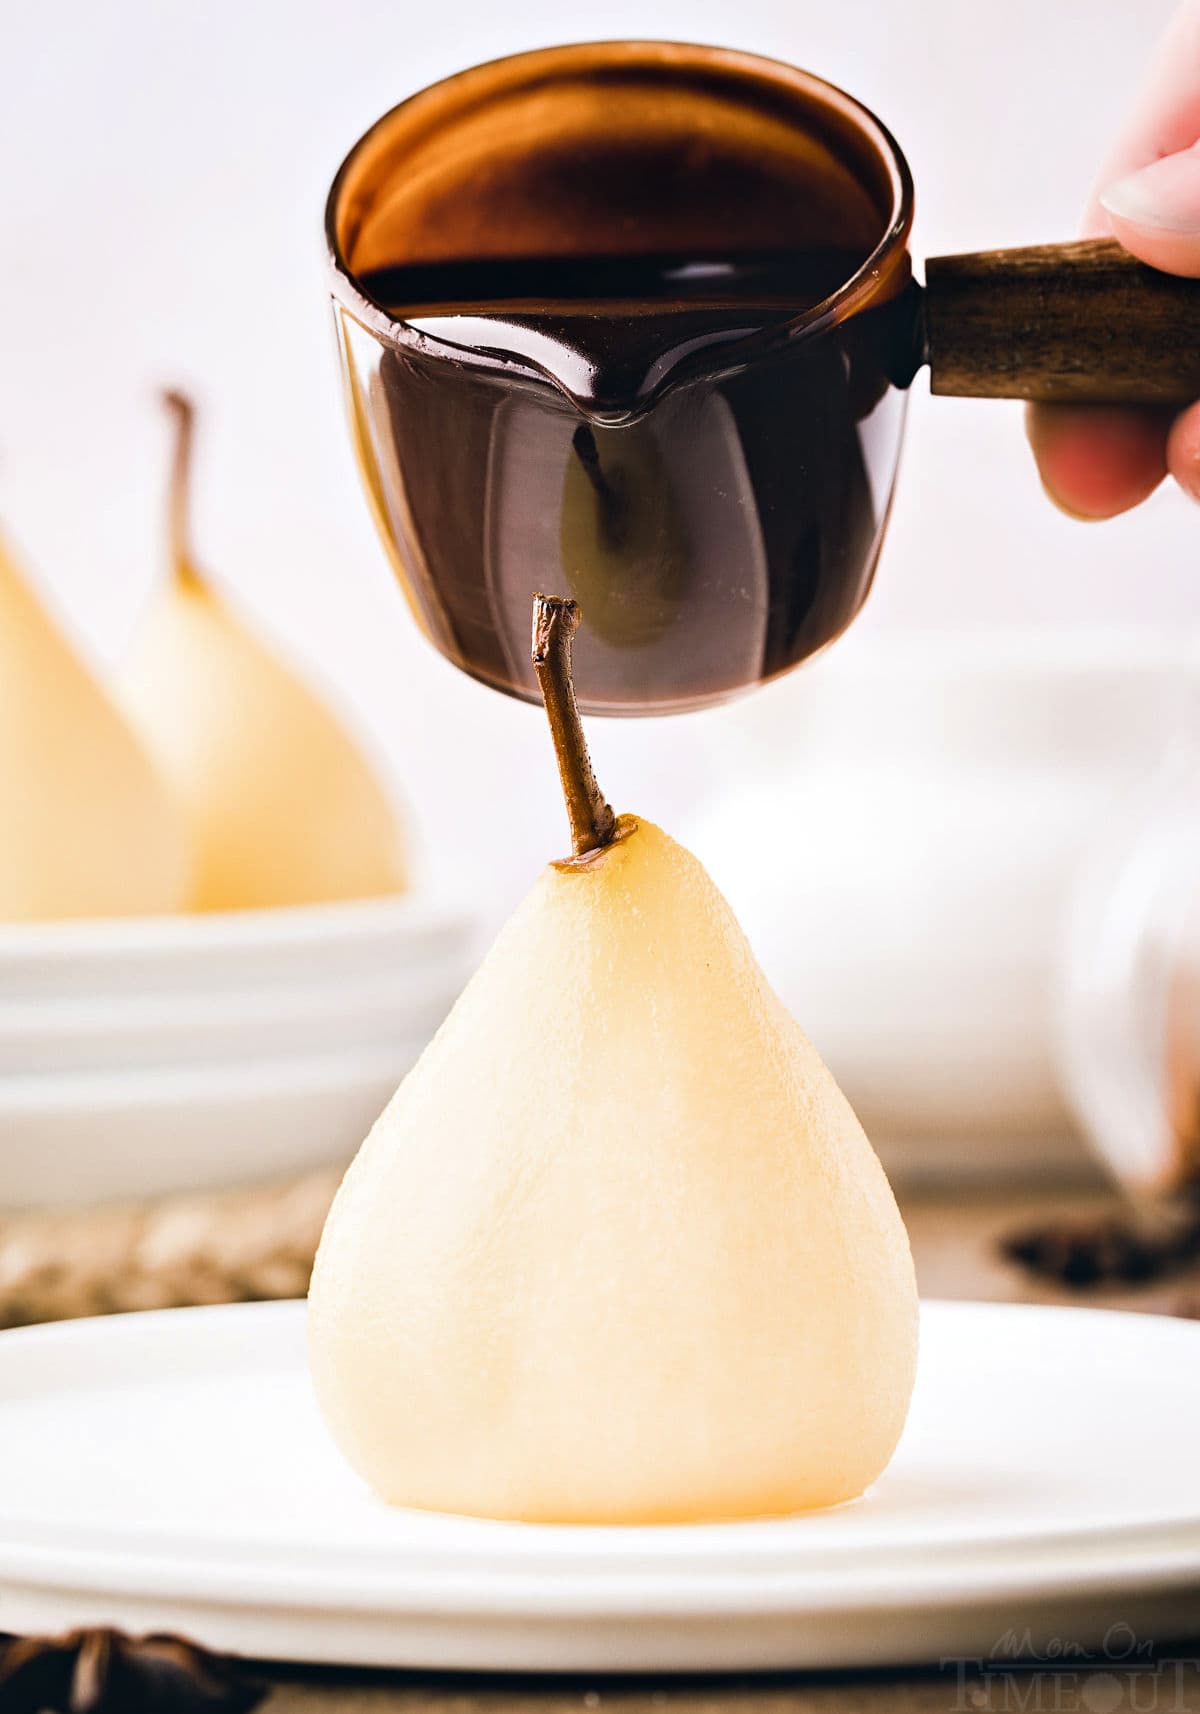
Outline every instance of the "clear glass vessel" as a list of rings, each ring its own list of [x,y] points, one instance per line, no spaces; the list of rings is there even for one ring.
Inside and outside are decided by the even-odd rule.
[[[788,66],[725,49],[622,41],[548,49],[479,66],[420,92],[381,119],[349,153],[326,208],[333,292],[356,451],[377,524],[418,624],[457,666],[503,691],[537,701],[528,640],[533,592],[577,596],[586,615],[575,653],[576,692],[586,712],[639,714],[702,706],[782,672],[832,641],[856,615],[870,587],[895,476],[908,384],[917,360],[910,260],[911,177],[892,139],[867,110],[831,85]]]

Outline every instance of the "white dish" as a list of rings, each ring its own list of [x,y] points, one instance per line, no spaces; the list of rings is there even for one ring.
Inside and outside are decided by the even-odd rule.
[[[974,1304],[926,1304],[920,1376],[909,1425],[892,1467],[864,1500],[820,1514],[739,1524],[626,1529],[547,1528],[393,1511],[373,1499],[338,1458],[314,1410],[304,1360],[303,1305],[287,1304],[131,1316],[0,1334],[0,1608],[6,1628],[34,1632],[93,1622],[182,1630],[213,1646],[276,1659],[440,1668],[601,1671],[845,1667],[984,1656],[1014,1633],[1036,1649],[1053,1638],[1093,1648],[1116,1621],[1146,1638],[1188,1634],[1200,1599],[1200,1465],[1194,1450],[1200,1410],[1200,1325],[1104,1312]]]
[[[33,1077],[204,1063],[226,1063],[387,1045],[397,1038],[430,1037],[450,1009],[468,974],[462,958],[452,958],[411,980],[406,974],[324,983],[157,995],[125,995],[74,1003],[0,1002],[0,1113],[13,1083],[23,1084]]]
[[[238,1064],[208,1064],[0,1080],[0,1210],[149,1198],[185,1191],[206,1191],[304,1171],[349,1159],[426,1043],[425,1031],[414,1038],[401,1036],[387,1045]]]
[[[337,980],[347,976],[386,975],[402,968],[411,972],[461,954],[471,938],[471,920],[459,910],[422,892],[392,897],[263,910],[136,918],[0,924],[0,1000],[223,990],[247,982],[264,985]]]
[[[346,1159],[441,1022],[470,973],[475,947],[471,919],[435,898],[417,895],[267,911],[149,919],[0,925],[0,1208],[146,1198],[299,1172]]]

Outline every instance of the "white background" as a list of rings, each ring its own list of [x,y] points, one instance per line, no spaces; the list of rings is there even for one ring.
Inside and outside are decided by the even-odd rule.
[[[476,59],[556,40],[643,34],[718,41],[782,56],[841,82],[882,114],[909,154],[918,189],[917,255],[1071,236],[1096,163],[1171,5],[1154,0],[605,0],[590,9],[557,0],[507,7],[476,0],[420,9],[405,0],[224,0],[195,3],[0,0],[0,516],[96,652],[114,658],[158,567],[165,428],[154,395],[165,381],[191,385],[204,403],[196,528],[201,555],[275,636],[325,675],[386,755],[417,811],[438,872],[455,884],[473,880],[494,915],[563,837],[541,717],[462,680],[419,641],[391,584],[359,495],[341,415],[323,280],[319,221],[327,183],[345,150],[372,119],[417,86]],[[1014,406],[933,400],[917,387],[897,509],[863,631],[994,626],[1180,628],[1196,613],[1200,518],[1173,492],[1114,525],[1084,526],[1058,517],[1040,497]],[[719,763],[707,760],[732,712],[647,725],[607,723],[593,735],[603,781],[617,804],[666,818],[688,796],[723,789]],[[485,850],[473,834],[480,824],[506,830]]]

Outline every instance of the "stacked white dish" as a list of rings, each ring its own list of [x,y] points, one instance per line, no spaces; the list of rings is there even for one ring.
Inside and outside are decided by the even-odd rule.
[[[474,949],[470,919],[422,894],[227,914],[0,925],[0,1209],[154,1196],[182,1190],[217,1188],[348,1158],[445,1015],[471,969]]]

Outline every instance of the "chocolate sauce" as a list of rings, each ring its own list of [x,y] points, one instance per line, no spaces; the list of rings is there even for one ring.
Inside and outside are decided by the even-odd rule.
[[[390,315],[475,359],[484,354],[524,365],[543,376],[583,413],[614,424],[635,418],[673,382],[720,364],[722,348],[738,345],[737,360],[743,363],[754,346],[827,298],[856,271],[863,258],[853,250],[833,249],[804,255],[751,255],[734,259],[669,257],[505,259],[489,263],[397,266],[370,272],[359,281],[364,292]]]

